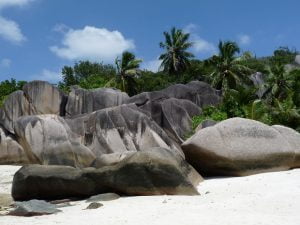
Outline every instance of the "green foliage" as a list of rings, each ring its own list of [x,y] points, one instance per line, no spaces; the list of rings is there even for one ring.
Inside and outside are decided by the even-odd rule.
[[[211,57],[210,59],[206,60],[206,63],[214,68],[213,72],[209,76],[211,80],[213,86],[218,89],[223,91],[223,93],[230,89],[235,89],[239,85],[245,83],[249,83],[249,79],[248,75],[252,72],[247,66],[244,62],[249,58],[249,54],[242,57],[237,57],[237,55],[240,51],[240,49],[236,43],[228,41],[224,42],[220,41],[218,46],[219,50],[219,54]]]
[[[192,123],[194,129],[204,120],[208,119],[219,121],[233,117],[242,117],[257,120],[269,124],[280,124],[300,130],[300,69],[295,66],[287,70],[285,65],[294,63],[295,56],[300,52],[285,47],[281,47],[275,50],[272,56],[257,58],[250,51],[242,52],[237,44],[231,41],[219,42],[219,53],[203,61],[196,59],[187,50],[193,45],[189,40],[189,34],[173,27],[170,32],[164,32],[164,40],[159,46],[165,51],[160,57],[162,70],[156,73],[139,69],[141,60],[137,59],[133,53],[123,52],[121,58],[117,58],[114,65],[85,61],[76,62],[73,66],[63,66],[62,71],[62,81],[57,86],[66,92],[70,91],[70,86],[77,85],[86,89],[93,89],[101,87],[114,87],[126,92],[131,96],[139,93],[160,90],[177,83],[185,84],[193,80],[198,80],[207,82],[222,92],[222,103],[216,107],[205,107],[202,114],[193,118]],[[22,88],[25,82],[12,79],[0,82],[0,107],[8,94]],[[249,76],[256,72],[262,72],[266,78],[264,87],[255,87]],[[257,90],[267,90],[263,96],[257,94]]]
[[[188,33],[184,33],[181,29],[177,29],[173,27],[170,32],[164,32],[165,41],[160,43],[160,47],[165,50],[165,53],[161,54],[159,58],[162,62],[161,67],[163,71],[169,74],[174,74],[178,75],[183,72],[189,67],[190,63],[190,59],[194,57],[194,55],[186,50],[192,46],[192,44],[193,43],[189,42],[189,38],[190,34]]]
[[[66,92],[70,91],[69,90],[70,86],[74,85],[78,85],[84,88],[88,89],[92,89],[102,87],[113,77],[116,75],[115,67],[109,64],[106,65],[102,63],[94,63],[87,61],[80,61],[75,63],[73,67],[68,66],[64,66],[62,70],[62,81],[58,85],[59,88]]]
[[[202,114],[197,116],[194,116],[192,119],[192,129],[195,130],[198,126],[200,124],[204,121],[207,120],[221,121],[227,119],[228,117],[226,112],[222,112],[221,110],[217,108],[212,106],[207,106],[209,107],[204,108]]]
[[[298,50],[287,48],[289,47],[280,47],[274,51],[273,55],[270,60],[271,63],[274,64],[289,64],[294,63],[295,57],[295,56],[300,53],[296,51]]]
[[[10,79],[12,80],[6,80],[1,82],[0,85],[0,107],[2,107],[4,102],[8,95],[15,91],[20,90],[23,88],[24,84],[26,84],[26,81],[18,81],[18,82],[14,79]]]
[[[140,72],[139,67],[142,60],[138,59],[136,59],[134,54],[130,52],[125,51],[122,55],[121,59],[117,58],[116,58],[115,62],[117,70],[117,74],[108,82],[107,82],[106,86],[111,87],[115,87],[123,91],[127,92],[129,96],[131,96],[137,94],[138,90],[136,79],[139,76]]]
[[[272,122],[275,124],[281,124],[295,129],[300,130],[300,112],[299,108],[296,107],[292,99],[292,95],[289,95],[285,100],[281,101],[279,99],[275,99],[275,104],[271,109]]]

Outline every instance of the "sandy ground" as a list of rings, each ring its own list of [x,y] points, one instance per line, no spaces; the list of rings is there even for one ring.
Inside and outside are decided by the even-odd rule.
[[[0,216],[0,225],[53,225],[61,224],[82,225],[151,225],[243,225],[300,225],[300,169],[290,171],[260,174],[246,177],[232,178],[219,178],[207,180],[199,186],[200,196],[160,196],[138,197],[123,197],[119,199],[107,202],[101,202],[105,205],[99,209],[84,210],[88,204],[83,201],[72,202],[72,206],[61,208],[63,212],[54,215],[28,218],[8,216]],[[12,175],[19,167],[7,166],[0,166],[0,193],[9,193],[11,185]]]

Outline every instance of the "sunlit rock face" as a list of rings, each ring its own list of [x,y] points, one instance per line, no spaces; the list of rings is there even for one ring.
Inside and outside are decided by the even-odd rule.
[[[74,86],[69,94],[67,104],[66,103],[65,115],[68,117],[89,113],[106,108],[117,106],[122,104],[129,99],[128,94],[117,89],[107,88],[100,88],[93,90],[86,90],[76,86]]]
[[[278,127],[272,127],[254,120],[239,118],[233,118],[221,122],[213,126],[199,130],[196,134],[183,143],[182,148],[185,154],[187,161],[198,170],[201,174],[220,175],[235,175],[239,176],[253,174],[262,172],[286,170],[295,167],[296,149],[300,146],[296,138],[297,134],[289,130],[287,132],[284,128]]]

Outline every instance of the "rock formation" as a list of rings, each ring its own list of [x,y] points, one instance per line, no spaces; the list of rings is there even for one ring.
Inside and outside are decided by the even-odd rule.
[[[80,143],[80,139],[71,130],[63,118],[53,114],[51,115],[46,115],[28,116],[20,117],[15,123],[15,132],[20,144],[22,145],[30,162],[33,163],[49,165],[68,165],[78,167],[86,167],[91,166],[95,159],[95,156],[92,151]]]
[[[169,194],[173,195],[177,194],[182,195],[198,195],[196,185],[202,181],[202,177],[188,164],[180,157],[168,150],[159,148],[146,151],[137,152],[127,157],[116,165],[103,167],[99,169],[91,168],[81,169],[65,166],[49,166],[31,165],[22,167],[15,175],[13,180],[12,195],[15,200],[46,199],[59,199],[76,197],[83,198],[97,194],[111,192],[130,195],[156,195]]]
[[[271,127],[257,121],[239,118],[233,118],[221,122],[211,127],[200,130],[183,144],[182,148],[186,156],[187,161],[197,169],[201,174],[220,175],[247,175],[261,172],[285,170],[295,167],[295,149],[299,147],[299,144],[295,137],[300,135],[284,128]]]

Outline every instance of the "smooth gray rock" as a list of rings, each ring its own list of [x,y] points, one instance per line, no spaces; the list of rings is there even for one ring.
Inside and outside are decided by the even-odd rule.
[[[9,95],[7,99],[5,100],[3,108],[0,113],[0,125],[4,126],[9,132],[14,133],[14,123],[19,117],[29,115],[48,114],[52,114],[61,115],[64,107],[65,101],[65,97],[63,93],[56,87],[44,81],[33,81],[24,85],[23,90],[21,91],[17,91]]]
[[[233,118],[221,122],[212,127],[210,127],[200,130],[193,136],[183,143],[182,148],[186,156],[187,161],[198,170],[201,174],[216,175],[235,175],[239,176],[253,174],[262,172],[286,170],[291,168],[294,162],[295,152],[290,146],[288,140],[282,136],[280,132],[273,128],[257,121],[239,118]]]
[[[113,193],[103,193],[105,194],[101,194],[93,196],[91,196],[88,200],[87,198],[86,202],[93,202],[104,201],[108,201],[115,200],[120,198],[120,195]]]
[[[165,130],[167,134],[179,143],[183,142],[186,135],[192,131],[192,117],[201,114],[201,109],[195,104],[188,100],[172,98],[168,99],[151,101],[139,107],[144,112],[150,117],[161,127]]]
[[[81,87],[74,86],[71,90],[68,97],[68,101],[66,107],[66,116],[70,117],[82,114],[89,113],[106,108],[117,106],[122,104],[129,98],[127,93],[121,91],[117,89],[107,88],[100,88],[92,90],[88,90],[80,88]]]
[[[93,202],[89,204],[86,209],[97,209],[103,206],[103,204],[101,203],[95,202]]]
[[[160,91],[149,92],[145,92],[134,96],[128,99],[125,103],[134,103],[138,106],[143,105],[150,101],[161,101],[165,99],[172,98],[182,99],[189,100],[200,107],[203,107],[209,105],[216,105],[221,101],[220,97],[216,94],[216,90],[212,88],[209,84],[199,81],[193,81],[187,84],[178,84],[172,85]]]
[[[15,204],[16,208],[14,210],[10,211],[8,215],[17,216],[27,216],[25,217],[33,216],[37,216],[54,214],[62,211],[58,209],[57,210],[56,206],[45,201],[39,200],[29,200],[31,201],[23,202],[15,202]]]
[[[32,108],[34,114],[32,115],[47,114],[52,114],[61,115],[61,111],[64,106],[64,96],[63,92],[53,85],[49,84],[48,82],[42,81],[33,81],[24,85],[23,90],[25,96],[28,101],[29,101]]]
[[[141,151],[144,149],[152,147],[162,147],[171,149],[178,154],[184,156],[179,146],[176,142],[169,138],[162,128],[161,128],[150,118],[147,115],[140,111],[136,105],[133,104],[129,105],[124,105],[103,109],[92,113],[68,120],[66,120],[72,131],[79,135],[83,141],[84,145],[93,151],[97,158],[101,157],[102,154],[119,153],[130,151]]]
[[[62,199],[75,197],[84,198],[98,194],[111,192],[120,194],[131,195],[160,195],[164,194],[177,195],[198,195],[197,186],[203,179],[183,158],[166,149],[156,148],[138,152],[129,156],[116,165],[103,167],[99,169],[91,168],[79,169],[63,166],[50,166],[30,165],[22,167],[14,176],[12,190],[12,195],[15,200],[44,199]]]
[[[22,146],[18,144],[18,143],[14,135],[10,134],[9,133],[6,129],[0,126],[0,165],[2,164],[6,165],[11,164],[25,164],[29,163],[29,161],[25,152]]]
[[[294,163],[292,167],[293,168],[299,168],[300,166],[300,133],[290,128],[284,126],[278,125],[271,126],[280,132],[280,133],[283,137],[289,144],[291,148],[295,153]]]
[[[31,106],[23,91],[16,91],[9,95],[5,101],[4,102],[3,109],[0,110],[0,124],[7,130],[12,133],[14,132],[13,127],[14,122],[20,117],[26,115],[30,115],[34,114],[33,108]]]
[[[96,158],[95,163],[94,161],[93,167],[97,168],[101,168],[105,166],[110,166],[115,165],[122,161],[123,160],[127,157],[135,153],[137,151],[123,151],[125,152],[120,152],[105,154],[103,154]]]
[[[80,138],[71,131],[64,119],[56,115],[39,115],[37,116],[26,116],[18,119],[15,124],[15,131],[18,141],[23,147],[30,162],[31,163],[50,165],[68,165],[78,167],[88,167],[94,162],[95,156],[92,151],[80,143]]]

